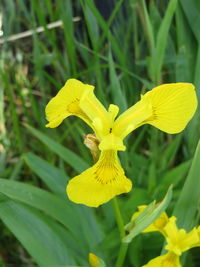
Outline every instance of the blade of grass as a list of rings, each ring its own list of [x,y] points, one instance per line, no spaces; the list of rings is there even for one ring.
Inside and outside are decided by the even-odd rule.
[[[27,250],[38,264],[40,266],[63,266],[67,264],[74,264],[76,263],[73,259],[68,252],[70,250],[63,241],[63,238],[57,233],[55,228],[52,228],[53,224],[49,226],[47,222],[45,221],[44,216],[35,210],[29,208],[21,204],[18,204],[10,200],[8,201],[0,202],[0,218],[5,224],[13,233],[22,244]]]
[[[80,220],[76,220],[77,216],[76,212],[76,207],[66,199],[62,199],[46,191],[24,183],[3,179],[0,178],[0,192],[8,197],[13,200],[22,202],[41,211],[42,211],[50,216],[54,219],[58,221],[73,233],[73,236],[77,238],[81,234],[80,227]]]
[[[195,218],[196,212],[199,207],[200,185],[200,163],[199,165],[200,159],[200,141],[197,146],[195,154],[192,163],[189,173],[187,177],[179,198],[175,206],[173,214],[178,218],[178,223],[179,227],[181,227],[187,230],[190,230],[193,225]]]
[[[165,13],[164,17],[159,28],[156,38],[156,43],[154,53],[153,52],[152,57],[150,60],[149,71],[152,81],[156,84],[160,83],[161,77],[161,71],[164,59],[165,52],[168,38],[169,31],[173,16],[175,12],[177,4],[177,0],[170,0],[166,10]]]
[[[109,50],[108,60],[109,64],[109,75],[111,84],[111,88],[112,98],[113,99],[115,104],[119,106],[121,112],[125,111],[127,107],[127,104],[125,96],[122,92],[121,85],[120,87],[119,77],[118,77],[115,69],[115,65],[113,59],[111,50]]]
[[[58,181],[59,185],[54,184],[56,180],[59,176],[61,171],[54,167],[49,165],[48,163],[36,156],[31,154],[26,154],[25,159],[27,163],[32,170],[34,172],[44,181],[51,190],[62,195],[64,198],[67,206],[74,210],[75,221],[79,221],[80,225],[79,226],[81,233],[81,240],[85,240],[85,247],[89,247],[92,248],[96,246],[102,239],[104,235],[99,226],[96,218],[92,209],[81,205],[74,204],[67,199],[66,194],[63,190],[65,191],[64,180],[65,179],[63,174],[61,174],[63,178]],[[66,209],[62,209],[62,211]],[[83,241],[78,241],[81,242]]]
[[[32,153],[27,153],[23,155],[23,158],[28,166],[37,174],[48,187],[52,192],[56,193],[56,194],[65,198],[66,196],[65,188],[68,179],[66,175],[61,171],[57,168],[53,166],[43,159],[37,156]]]
[[[73,152],[56,142],[41,132],[28,125],[26,125],[26,128],[36,137],[47,146],[47,147],[58,155],[66,162],[71,166],[78,172],[81,172],[87,168],[88,168],[88,164],[82,159]]]
[[[196,1],[189,1],[189,2],[186,0],[180,0],[181,5],[185,13],[191,28],[197,40],[200,41],[200,35],[198,30],[197,30],[200,24],[200,9],[199,9],[197,4]]]

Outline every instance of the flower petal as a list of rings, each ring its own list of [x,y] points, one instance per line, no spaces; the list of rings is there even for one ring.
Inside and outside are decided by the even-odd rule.
[[[184,251],[188,250],[193,247],[194,247],[194,245],[198,243],[199,239],[198,232],[196,228],[187,233],[184,229],[178,229],[176,225],[176,218],[177,217],[173,216],[169,219],[169,221],[165,227],[164,230],[166,234],[167,238],[166,237],[167,242],[166,249],[173,252],[178,255],[181,255]]]
[[[136,129],[139,125],[147,119],[152,116],[153,113],[152,108],[150,101],[142,96],[140,101],[139,101],[134,105],[124,112],[118,117],[114,123],[112,132],[117,136],[118,136],[123,139],[124,138],[131,132]]]
[[[181,267],[180,261],[178,256],[175,254],[171,252],[169,252],[161,256],[159,256],[151,260],[145,265],[142,267]]]
[[[46,114],[46,117],[49,122],[46,126],[47,127],[54,128],[60,125],[64,119],[71,115],[74,115],[79,117],[82,119],[92,127],[90,119],[88,117],[85,113],[80,107],[80,100],[83,94],[87,91],[93,90],[94,87],[90,85],[85,84],[75,79],[68,79],[63,88],[58,92],[56,96],[51,99],[47,105],[45,110]]]
[[[132,189],[132,184],[130,180],[124,175],[124,171],[121,166],[118,159],[117,155],[117,151],[109,150],[111,151],[102,151],[99,159],[97,163],[92,167],[88,169],[81,174],[77,176],[70,180],[66,188],[67,194],[70,200],[76,203],[83,204],[92,207],[97,207],[113,198],[117,195],[128,192]]]
[[[197,97],[193,85],[189,83],[173,83],[169,84],[164,84],[156,87],[142,96],[140,101],[139,101],[133,106],[119,116],[119,117],[115,122],[113,128],[113,133],[123,138],[132,131],[144,124],[150,124],[165,132],[172,134],[178,133],[182,131],[193,116],[196,110],[197,106]]]
[[[111,121],[110,116],[108,112],[98,99],[96,97],[94,94],[93,90],[89,90],[84,93],[82,99],[81,97],[80,105],[81,109],[85,112],[92,122],[95,129],[95,131],[97,135],[100,139],[104,137],[104,136],[108,134],[111,126]]]
[[[160,217],[159,217],[150,225],[144,230],[143,229],[143,233],[157,231],[161,232],[165,237],[166,235],[164,229],[164,228],[168,222],[169,220],[168,216],[167,216],[166,212],[162,212],[164,213],[161,213]],[[138,211],[135,212],[132,217],[131,220],[133,220],[148,206],[144,205],[140,205],[142,206],[138,206]]]
[[[196,110],[197,106],[197,97],[194,89],[194,85],[189,83],[172,83],[170,84],[164,84],[156,87],[150,91],[151,92],[146,93],[144,97],[149,99],[152,105],[153,109],[153,116],[145,121],[150,124],[165,132],[172,134],[178,133],[182,131],[193,116]]]

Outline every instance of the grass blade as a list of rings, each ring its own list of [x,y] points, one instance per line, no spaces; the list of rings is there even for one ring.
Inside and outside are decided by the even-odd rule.
[[[58,155],[66,162],[76,170],[77,172],[81,172],[87,168],[89,168],[88,167],[87,163],[78,156],[73,152],[59,144],[41,132],[32,127],[28,125],[26,125],[26,128],[36,137],[47,146],[47,147]]]
[[[173,214],[178,217],[178,222],[179,226],[184,228],[188,230],[193,226],[193,223],[195,218],[196,212],[199,207],[200,191],[200,163],[199,165],[200,159],[200,141],[197,146],[193,161],[190,170],[179,198],[174,209],[174,210]]]
[[[11,200],[0,202],[0,218],[13,233],[28,251],[39,266],[63,266],[67,264],[74,264],[75,262],[68,253],[68,249],[66,245],[52,227],[50,227],[41,214],[21,204],[17,204]]]

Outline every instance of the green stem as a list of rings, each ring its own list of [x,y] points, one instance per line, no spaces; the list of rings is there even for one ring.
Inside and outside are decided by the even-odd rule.
[[[115,267],[120,267],[124,266],[123,264],[125,259],[128,247],[128,243],[121,243],[121,245],[119,251],[117,260],[115,264]]]
[[[113,208],[114,210],[117,223],[120,234],[121,240],[125,235],[124,224],[122,215],[121,214],[121,213],[117,199],[118,198],[114,198],[112,201]]]
[[[112,205],[114,210],[117,223],[121,239],[121,243],[119,251],[117,260],[115,266],[116,267],[122,267],[125,259],[128,247],[128,245],[127,243],[123,243],[122,240],[125,236],[126,234],[124,228],[124,224],[123,219],[119,206],[117,199],[118,198],[114,198],[112,201]]]

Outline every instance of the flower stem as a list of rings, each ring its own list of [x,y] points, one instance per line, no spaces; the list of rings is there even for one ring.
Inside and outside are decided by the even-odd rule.
[[[112,205],[114,210],[115,215],[118,227],[121,239],[125,236],[124,224],[123,219],[119,206],[117,199],[118,198],[114,198],[112,201]]]
[[[118,198],[114,198],[112,201],[113,210],[114,210],[117,223],[121,239],[121,243],[119,251],[117,260],[115,266],[116,267],[122,267],[124,262],[128,247],[128,244],[122,242],[122,240],[125,236],[126,234],[124,228],[124,224],[123,219],[119,206],[117,199]]]
[[[117,260],[115,264],[115,267],[120,267],[124,266],[123,264],[125,259],[128,247],[128,243],[121,243],[121,245],[119,251]]]

